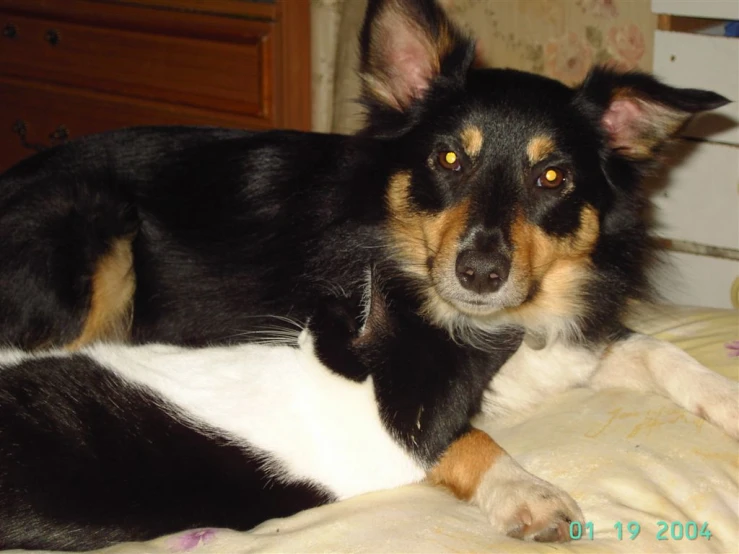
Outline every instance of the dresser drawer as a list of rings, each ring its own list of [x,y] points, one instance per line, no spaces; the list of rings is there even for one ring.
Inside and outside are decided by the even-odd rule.
[[[20,160],[34,153],[33,149],[23,146],[18,132],[25,127],[25,141],[34,145],[48,146],[62,141],[65,134],[70,138],[76,138],[84,135],[122,127],[138,125],[168,125],[173,124],[210,125],[258,129],[269,128],[269,122],[259,119],[142,100],[135,101],[129,98],[68,88],[59,86],[0,77],[0,168],[1,172]]]
[[[269,67],[272,57],[270,36],[273,23],[242,20],[228,24],[241,26],[239,36],[232,32],[221,40],[215,37],[180,36],[170,20],[165,35],[127,29],[98,27],[71,21],[50,20],[0,9],[0,27],[12,29],[0,38],[0,74],[133,97],[176,103],[199,108],[216,108],[225,112],[270,118],[268,99],[270,83],[264,68]],[[183,32],[197,23],[188,21],[188,16],[198,22],[210,16],[178,13],[177,22]],[[115,17],[107,23],[115,25]]]

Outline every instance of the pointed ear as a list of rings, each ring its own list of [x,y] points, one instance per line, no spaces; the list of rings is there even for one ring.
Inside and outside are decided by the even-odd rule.
[[[360,74],[363,82],[362,96],[365,104],[372,106],[380,105],[398,111],[403,111],[415,100],[423,96],[426,90],[437,76],[462,77],[471,65],[474,58],[474,43],[461,34],[434,0],[370,0],[360,38],[361,44]]]
[[[676,135],[694,114],[723,106],[730,101],[720,95],[706,90],[672,88],[662,83],[650,75],[636,72],[620,73],[604,68],[594,68],[577,92],[576,99],[597,106],[602,127],[606,134],[611,148],[623,157],[635,161],[653,161],[667,142]]]

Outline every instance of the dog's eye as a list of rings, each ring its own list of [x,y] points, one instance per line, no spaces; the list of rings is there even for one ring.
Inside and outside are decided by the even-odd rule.
[[[547,167],[540,175],[537,180],[537,186],[544,188],[553,189],[562,185],[566,179],[566,174],[563,169],[556,167]]]
[[[452,151],[443,151],[439,153],[438,158],[440,164],[443,168],[454,171],[458,171],[462,168],[461,164],[460,159],[456,152]]]

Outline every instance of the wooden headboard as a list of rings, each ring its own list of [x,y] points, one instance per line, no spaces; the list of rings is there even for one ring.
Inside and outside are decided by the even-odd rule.
[[[37,150],[79,136],[125,126],[160,124],[203,124],[256,129],[283,128],[310,130],[310,2],[299,0],[1,0],[0,5],[0,171]]]

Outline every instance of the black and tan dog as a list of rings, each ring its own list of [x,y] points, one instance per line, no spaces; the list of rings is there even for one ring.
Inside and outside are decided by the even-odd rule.
[[[568,522],[583,517],[567,494],[525,472],[486,435],[469,427],[495,374],[485,405],[490,413],[521,409],[569,385],[622,386],[661,392],[737,437],[736,386],[665,344],[628,332],[620,323],[627,301],[647,294],[646,267],[652,255],[641,180],[669,140],[693,113],[722,106],[727,100],[711,92],[671,88],[646,75],[596,69],[575,89],[530,73],[474,67],[475,48],[431,0],[377,0],[370,3],[361,38],[367,128],[353,137],[289,132],[253,133],[203,128],[140,128],[85,138],[25,160],[0,178],[0,342],[25,350],[52,348],[39,354],[5,349],[0,359],[0,547],[87,548],[202,525],[248,528],[262,520],[340,498],[429,477],[484,508],[495,530],[528,539],[566,540]],[[287,333],[271,328],[287,318],[304,326],[297,347],[249,344]],[[99,345],[114,339],[143,346]]]

